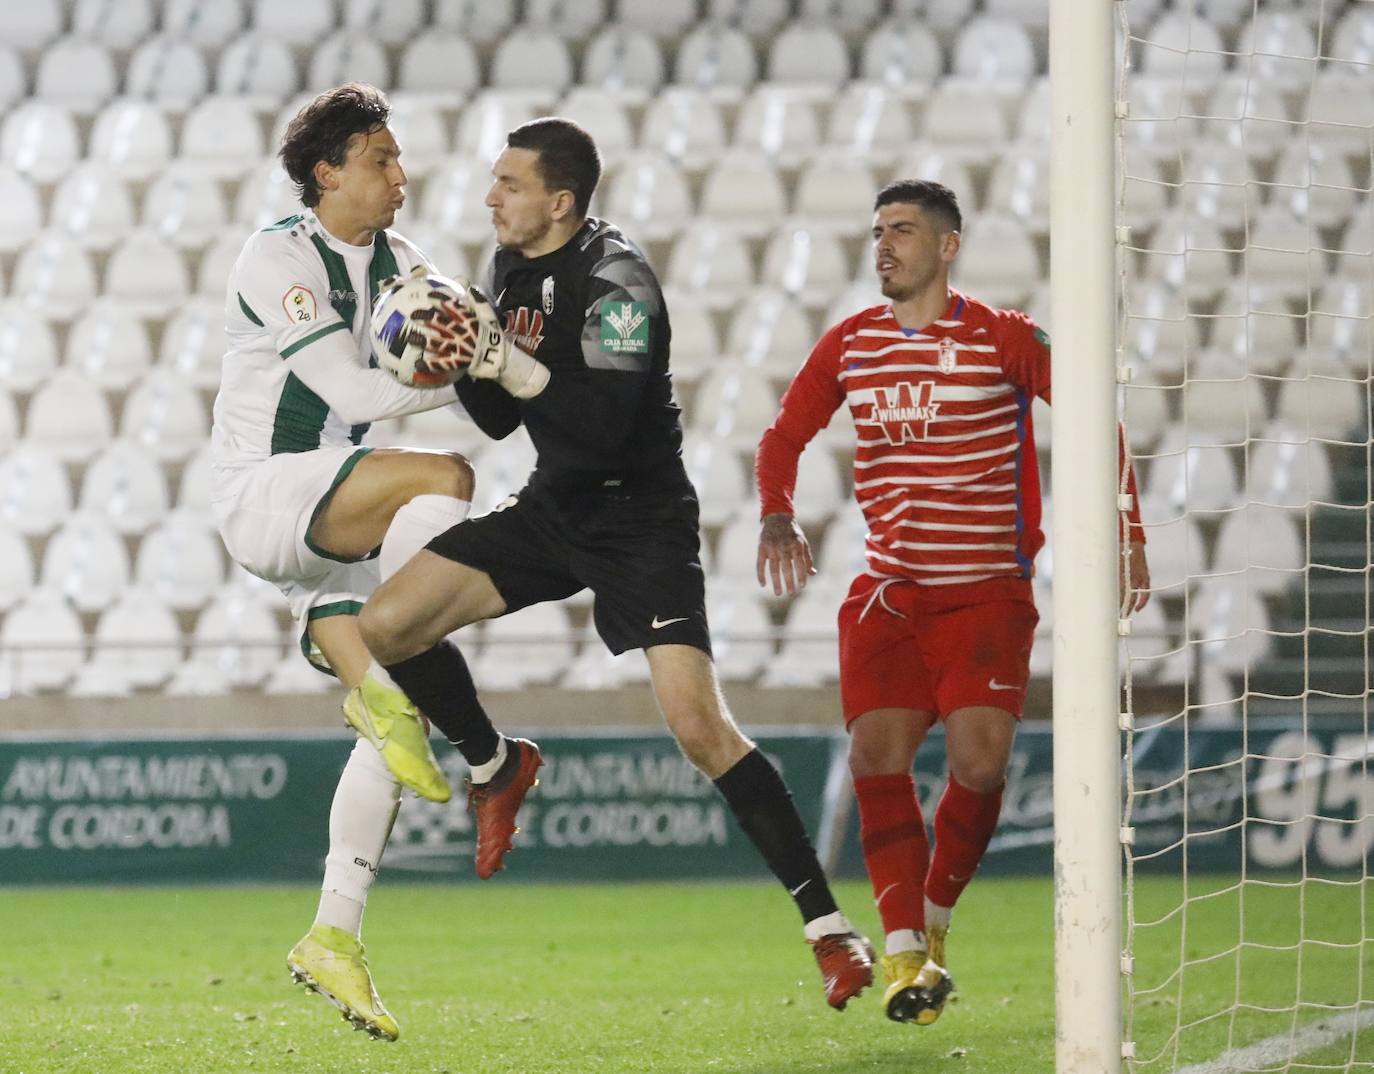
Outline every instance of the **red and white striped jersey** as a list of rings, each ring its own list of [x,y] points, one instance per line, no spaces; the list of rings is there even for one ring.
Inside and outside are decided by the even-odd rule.
[[[934,585],[967,583],[995,577],[1031,577],[1035,555],[1042,546],[1040,485],[1031,414],[1032,399],[1050,397],[1050,352],[1048,337],[1023,313],[992,308],[953,291],[943,316],[921,331],[901,328],[888,304],[870,308],[835,325],[823,335],[785,393],[779,415],[762,439],[755,464],[763,514],[792,512],[791,496],[801,451],[841,404],[847,403],[855,425],[854,492],[868,524],[866,555],[869,574]]]

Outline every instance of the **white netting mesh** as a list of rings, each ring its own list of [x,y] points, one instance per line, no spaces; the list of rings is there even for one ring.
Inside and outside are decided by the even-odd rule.
[[[1370,188],[1374,122],[1374,2],[1201,0],[1161,10],[1157,3],[1129,0],[1121,10],[1118,145],[1121,363],[1129,372],[1123,414],[1140,483],[1154,598],[1127,638],[1126,823],[1135,834],[1126,847],[1125,1000],[1128,1067],[1136,1071],[1348,1070],[1374,1068],[1374,982],[1369,913],[1374,784],[1370,780],[1370,378],[1374,347],[1374,202]]]

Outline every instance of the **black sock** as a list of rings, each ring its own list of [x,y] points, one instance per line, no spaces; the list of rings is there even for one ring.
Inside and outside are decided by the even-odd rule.
[[[744,831],[754,844],[774,874],[790,892],[805,922],[835,912],[838,908],[791,795],[777,771],[760,750],[755,748],[728,771],[714,781]]]
[[[460,651],[446,639],[427,651],[385,668],[397,685],[461,753],[470,766],[486,763],[495,756],[501,738],[477,697],[476,688],[465,660]]]

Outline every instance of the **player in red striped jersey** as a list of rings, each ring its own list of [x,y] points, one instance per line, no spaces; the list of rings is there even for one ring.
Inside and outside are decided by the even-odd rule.
[[[939,183],[905,180],[888,185],[877,196],[872,230],[875,267],[888,302],[838,322],[823,335],[783,396],[780,412],[758,446],[756,469],[763,518],[757,577],[777,594],[798,592],[814,569],[808,543],[793,514],[791,497],[802,450],[843,403],[848,405],[856,430],[853,489],[867,521],[866,570],[855,579],[839,612],[841,698],[850,739],[849,760],[860,811],[863,852],[886,935],[884,1007],[892,1020],[931,1024],[954,986],[946,967],[945,940],[953,906],[978,866],[997,822],[1010,754],[1029,673],[1029,655],[1038,618],[1031,591],[1034,557],[1042,545],[1040,487],[1031,416],[1033,398],[1050,399],[1050,341],[1028,316],[993,308],[949,288],[948,271],[960,248],[961,215],[955,194]],[[937,719],[945,724],[950,777],[935,813],[933,856],[911,773],[917,750]],[[1123,584],[1128,610],[1148,600],[1149,575],[1135,506],[1122,528],[1132,547]],[[1134,474],[1124,466],[1125,490],[1135,495]]]

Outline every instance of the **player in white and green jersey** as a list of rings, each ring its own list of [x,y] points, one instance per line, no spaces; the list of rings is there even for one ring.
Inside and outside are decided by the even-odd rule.
[[[382,726],[355,695],[372,662],[357,630],[357,614],[375,586],[435,536],[467,517],[473,490],[472,468],[459,453],[367,448],[363,441],[371,422],[457,404],[451,389],[416,389],[401,385],[372,362],[368,325],[372,301],[383,279],[429,265],[414,246],[389,229],[404,200],[406,178],[397,144],[388,128],[389,104],[375,87],[347,83],[314,99],[288,125],[279,156],[299,190],[305,211],[250,235],[230,275],[226,295],[227,350],[212,432],[213,510],[227,549],[240,565],[281,587],[299,624],[306,657],[337,675],[351,692],[344,713],[363,736],[348,759],[333,801],[323,890],[315,925],[287,957],[292,976],[334,1001],[349,1021],[378,1038],[395,1040],[399,1029],[375,993],[359,939],[362,914],[405,784],[429,799],[447,800],[451,791],[427,743],[427,723],[413,708]]]

